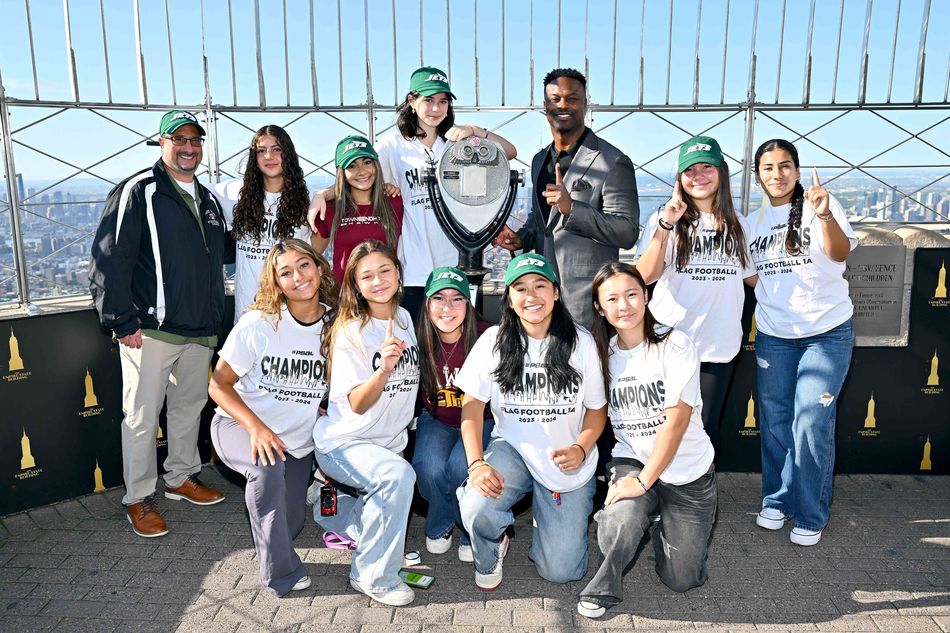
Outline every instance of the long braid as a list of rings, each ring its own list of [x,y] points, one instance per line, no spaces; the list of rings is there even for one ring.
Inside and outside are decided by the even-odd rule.
[[[796,182],[795,188],[792,196],[787,227],[785,243],[785,250],[789,255],[796,256],[800,254],[802,245],[801,236],[801,227],[804,198],[804,189],[800,182]]]

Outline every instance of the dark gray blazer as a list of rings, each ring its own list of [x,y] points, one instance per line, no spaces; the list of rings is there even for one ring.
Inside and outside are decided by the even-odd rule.
[[[628,249],[635,245],[639,231],[639,204],[633,164],[625,154],[590,131],[575,156],[568,171],[563,176],[564,185],[571,194],[573,202],[570,216],[565,217],[552,207],[546,225],[538,208],[537,194],[532,197],[532,210],[524,226],[519,232],[526,252],[533,250],[544,255],[552,262],[559,277],[565,302],[578,324],[590,329],[593,317],[590,293],[591,280],[602,263],[619,260],[619,248]],[[550,144],[534,156],[531,169],[532,181],[536,183],[539,172],[550,149]]]

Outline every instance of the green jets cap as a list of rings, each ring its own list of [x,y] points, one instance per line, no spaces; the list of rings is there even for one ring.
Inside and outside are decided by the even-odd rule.
[[[410,83],[410,92],[418,93],[424,96],[429,96],[440,93],[446,93],[450,98],[455,99],[455,95],[451,92],[447,75],[439,69],[434,67],[421,67],[412,73]]]
[[[527,274],[539,274],[554,283],[558,283],[557,278],[551,265],[547,259],[541,255],[533,253],[527,253],[518,256],[512,259],[507,268],[505,276],[505,281],[506,285],[511,285],[518,279]]]
[[[433,270],[428,277],[425,288],[425,296],[430,297],[441,290],[448,289],[452,289],[456,290],[466,298],[470,300],[470,290],[468,280],[466,276],[460,269],[453,267],[438,267]]]
[[[172,134],[181,127],[185,125],[193,125],[197,127],[202,136],[206,135],[205,129],[201,126],[194,114],[183,110],[173,110],[166,113],[161,119],[159,133],[161,135]]]
[[[723,161],[723,156],[719,144],[714,138],[707,136],[696,136],[682,144],[679,151],[678,172],[682,172],[692,165],[699,163],[706,163],[719,167]]]
[[[366,157],[374,160],[378,160],[378,155],[370,142],[366,137],[359,135],[350,135],[341,140],[336,147],[335,160],[336,166],[345,170],[356,158]]]

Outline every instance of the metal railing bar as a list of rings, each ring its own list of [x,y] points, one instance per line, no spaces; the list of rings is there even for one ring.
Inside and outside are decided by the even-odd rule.
[[[705,134],[714,128],[722,124],[739,115],[742,111],[735,112],[724,118],[703,129],[697,134],[679,125],[658,113],[650,113],[688,136],[686,138]],[[678,143],[653,159],[659,158],[670,151],[679,147],[680,143]],[[741,164],[743,161],[737,159],[723,150],[723,155],[736,161]]]
[[[534,11],[534,0],[530,0],[529,9],[529,95],[529,105],[533,107],[535,103],[534,94],[534,65],[533,42],[534,23],[533,19]],[[950,66],[948,66],[948,70],[950,70]]]
[[[473,42],[475,98],[475,106],[480,105],[480,69],[478,53],[478,0],[474,0],[473,7],[473,25],[474,33]]]
[[[79,99],[78,79],[75,58],[75,52],[72,44],[70,15],[69,8],[69,0],[63,0],[63,12],[65,32],[65,42],[67,58],[67,67],[69,76],[71,92],[74,101],[78,103]]]
[[[669,0],[668,36],[667,49],[666,85],[665,94],[665,104],[670,104],[671,66],[672,42],[673,16],[674,0]]]
[[[391,4],[391,8],[393,48],[393,78],[394,96],[393,103],[397,104],[401,103],[398,90],[398,73],[397,40],[396,17],[396,11],[395,0],[392,0]]]
[[[232,89],[233,105],[237,106],[238,101],[237,96],[236,69],[236,65],[234,45],[233,20],[232,9],[232,0],[228,0],[227,5],[228,27],[232,84]]]
[[[696,27],[694,49],[694,55],[693,92],[693,105],[697,105],[699,101],[699,84],[700,78],[699,74],[700,68],[700,51],[701,31],[702,9],[702,0],[699,0],[696,22]]]
[[[780,98],[781,75],[782,67],[784,43],[784,34],[787,9],[787,0],[782,0],[782,13],[780,23],[779,34],[778,58],[776,79],[775,102],[779,102]]]
[[[806,105],[810,103],[811,71],[812,73],[812,50],[814,30],[814,24],[816,8],[816,0],[811,0],[811,4],[809,14],[808,31],[806,47],[804,72],[803,77],[803,83],[802,104]]]
[[[615,102],[616,68],[617,46],[617,33],[618,11],[618,0],[614,0],[613,11],[612,47],[611,66],[611,80],[610,103],[612,106]]]
[[[639,61],[639,75],[638,98],[638,104],[642,106],[644,102],[645,61],[644,54],[644,39],[646,0],[641,0],[640,40]]]
[[[39,218],[51,224],[55,224],[69,229],[81,232],[86,236],[94,235],[95,231],[91,231],[53,218],[49,218],[35,211],[21,206],[24,214]],[[41,206],[42,203],[36,203],[28,206]],[[59,203],[63,205],[76,203]],[[52,204],[45,206],[53,206]]]
[[[310,51],[310,64],[311,86],[314,108],[318,107],[319,103],[318,87],[315,48],[314,7],[313,0],[309,0],[308,4],[309,10],[309,25]]]
[[[865,25],[860,63],[858,83],[858,102],[864,102],[866,97],[867,78],[868,66],[868,49],[872,14],[873,0],[867,0],[865,20]]]
[[[877,116],[898,129],[944,155],[950,158],[950,153],[921,137],[920,135],[940,125],[949,119],[950,119],[950,114],[939,121],[930,125],[916,133],[911,132],[899,124],[876,112],[872,111],[871,113]]]
[[[375,105],[372,87],[372,72],[369,48],[369,11],[368,0],[364,0],[363,6],[364,10],[364,57],[366,72],[366,102],[367,106],[366,110],[367,122],[367,138],[374,139],[375,115]]]
[[[595,134],[599,134],[605,130],[632,115],[635,112],[628,112],[607,124],[601,127],[594,130]]]
[[[16,134],[31,127],[43,122],[56,116],[70,109],[66,107],[61,107],[57,111],[42,117],[23,126],[17,129],[11,130],[11,134]]]
[[[262,58],[261,41],[260,12],[260,5],[259,0],[254,0],[254,19],[255,41],[256,51],[255,49],[257,74],[259,97],[259,103],[262,108],[266,105],[266,97]]]
[[[448,76],[451,82],[452,74],[451,45],[451,31],[450,0],[446,0],[446,24],[447,46],[447,68]]]
[[[173,103],[177,104],[176,82],[175,77],[171,30],[170,21],[170,14],[168,0],[164,0],[164,5],[166,26],[167,46],[169,59],[172,99]]]
[[[500,102],[504,107],[506,100],[505,86],[506,68],[506,45],[505,43],[507,39],[506,34],[506,7],[505,0],[501,0],[501,97]]]
[[[143,51],[141,35],[141,20],[139,0],[134,0],[133,9],[134,34],[137,65],[137,75],[139,83],[139,93],[141,104],[148,104],[147,87],[146,81],[144,51]]]
[[[890,102],[892,93],[893,81],[897,47],[901,13],[901,8],[902,0],[897,0],[895,25],[892,48],[889,75],[886,101]]]
[[[104,0],[100,0],[100,12],[101,30],[103,50],[103,54],[104,68],[107,92],[107,98],[109,102],[112,102],[111,76],[109,59],[104,6]]]
[[[725,26],[723,42],[723,59],[722,66],[721,89],[720,104],[725,103],[725,88],[727,63],[729,24],[730,10],[730,0],[726,0],[725,19]]]
[[[561,0],[557,0],[557,8],[556,31],[556,55],[557,67],[561,68]]]
[[[841,50],[841,40],[843,25],[844,4],[845,0],[840,0],[839,21],[836,39],[834,49],[836,51],[834,69],[833,67],[832,89],[831,102],[834,103],[836,98],[837,81]]]
[[[290,106],[291,102],[290,95],[291,95],[290,86],[289,57],[288,31],[287,24],[287,9],[286,0],[282,0],[283,34],[285,74],[286,105]]]
[[[930,13],[931,4],[931,0],[924,0],[923,17],[919,41],[919,45],[917,67],[915,82],[914,97],[914,102],[918,103],[922,101],[922,97],[926,54],[925,50]]]
[[[750,69],[748,83],[747,98],[750,103],[754,101],[755,97],[754,87],[755,85],[756,61],[757,57],[756,52],[759,9],[759,0],[755,0],[752,24],[752,33],[750,45],[750,56],[749,54]]]
[[[40,98],[38,84],[38,76],[35,55],[35,46],[33,36],[30,6],[29,0],[25,0],[25,7],[28,36],[30,51],[31,65],[35,99],[38,101]]]
[[[425,65],[424,56],[424,19],[423,2],[419,1],[419,6],[419,53],[420,67]]]
[[[584,64],[584,75],[590,83],[589,50],[589,0],[585,0],[584,5],[584,25],[583,29],[584,35],[584,46],[583,50]]]

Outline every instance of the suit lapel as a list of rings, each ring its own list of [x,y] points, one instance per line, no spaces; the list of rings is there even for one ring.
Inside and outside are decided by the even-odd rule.
[[[574,183],[579,179],[583,178],[600,152],[597,137],[591,129],[587,134],[582,145],[578,149],[564,178],[564,185],[568,192],[573,191]],[[552,231],[559,225],[563,223],[564,216],[552,208],[548,223],[548,229]]]

